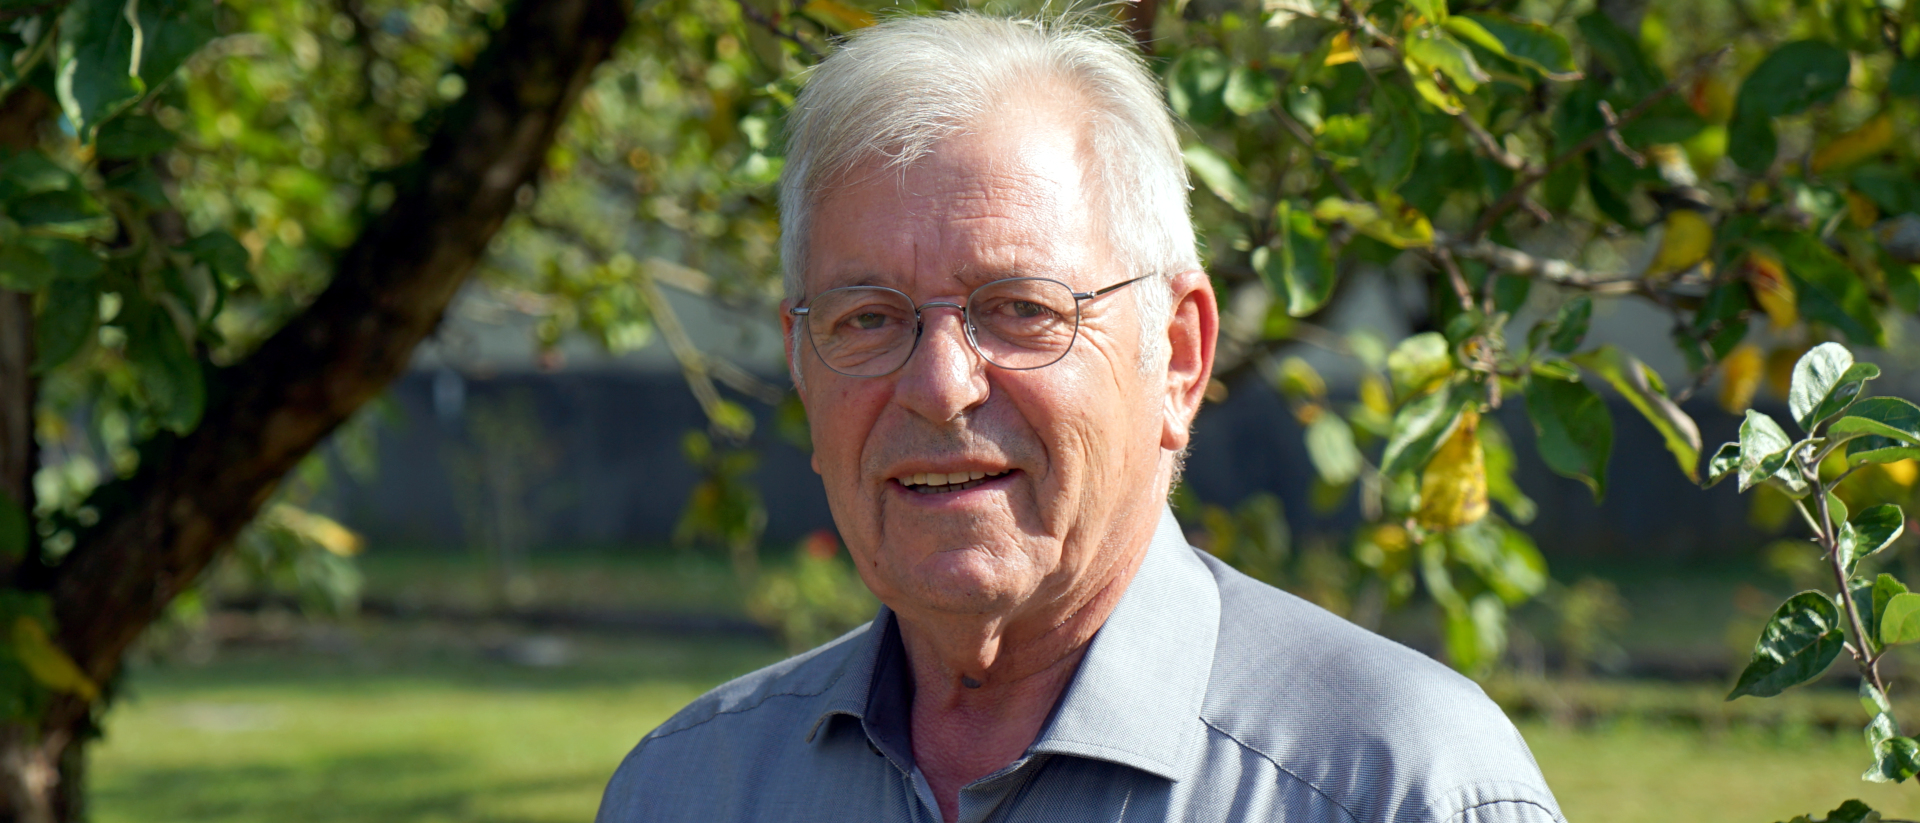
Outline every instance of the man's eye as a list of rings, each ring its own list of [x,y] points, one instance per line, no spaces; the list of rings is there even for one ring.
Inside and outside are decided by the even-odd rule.
[[[1045,308],[1039,304],[1029,301],[1012,301],[1009,305],[1010,311],[1016,316],[1022,318],[1036,318],[1046,312]]]
[[[866,312],[853,315],[849,322],[852,327],[861,330],[872,330],[877,329],[885,325],[888,318],[883,314],[875,312]]]

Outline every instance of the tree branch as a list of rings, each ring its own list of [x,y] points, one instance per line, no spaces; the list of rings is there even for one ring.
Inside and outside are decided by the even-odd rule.
[[[244,361],[211,374],[207,411],[198,429],[180,438],[162,436],[144,445],[140,470],[133,478],[101,488],[90,500],[103,514],[56,568],[44,571],[36,586],[52,592],[62,645],[95,681],[110,679],[128,645],[230,542],[269,497],[278,481],[339,424],[404,370],[416,345],[436,327],[448,303],[485,253],[487,245],[514,207],[517,191],[533,181],[560,126],[596,67],[609,57],[629,21],[623,0],[521,0],[468,74],[468,93],[445,118],[418,161],[400,177],[400,192],[391,208],[371,220],[340,258],[328,289]],[[80,701],[62,697],[49,716],[71,718],[87,711]]]
[[[1436,233],[1435,243],[1450,250],[1453,255],[1483,262],[1505,275],[1535,278],[1562,286],[1579,289],[1595,294],[1628,294],[1645,293],[1646,287],[1640,279],[1629,276],[1604,277],[1585,270],[1567,261],[1539,257],[1520,250],[1499,245],[1485,240],[1469,241]]]
[[[1552,159],[1546,166],[1532,169],[1483,212],[1480,218],[1464,236],[1468,242],[1477,241],[1503,216],[1520,203],[1532,186],[1603,141],[1619,140],[1618,130],[1633,122],[1650,110],[1652,106],[1681,88],[1695,76],[1711,67],[1731,51],[1731,46],[1726,46],[1700,58],[1666,85],[1643,99],[1611,121],[1607,127],[1590,134]]]

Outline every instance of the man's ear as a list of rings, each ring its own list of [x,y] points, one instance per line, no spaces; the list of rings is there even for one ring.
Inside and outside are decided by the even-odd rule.
[[[1219,321],[1217,304],[1211,281],[1205,272],[1195,269],[1173,275],[1170,285],[1172,304],[1166,333],[1169,339],[1166,393],[1161,447],[1170,451],[1186,449],[1190,433],[1190,427],[1211,379]]]

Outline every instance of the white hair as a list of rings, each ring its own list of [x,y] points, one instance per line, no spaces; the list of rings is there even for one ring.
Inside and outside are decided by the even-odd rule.
[[[1112,25],[1097,25],[1084,14],[1042,19],[1007,19],[962,12],[919,17],[897,17],[858,31],[814,69],[788,116],[787,155],[780,182],[781,246],[785,296],[790,302],[801,298],[808,261],[810,218],[824,191],[871,167],[903,169],[932,152],[940,142],[989,117],[1008,98],[1039,88],[1064,90],[1085,99],[1093,195],[1109,245],[1126,272],[1161,276],[1132,287],[1142,320],[1141,368],[1163,357],[1166,325],[1171,307],[1170,274],[1199,268],[1188,200],[1189,183],[1174,125],[1157,82],[1125,33]],[[790,351],[798,358],[798,323]]]

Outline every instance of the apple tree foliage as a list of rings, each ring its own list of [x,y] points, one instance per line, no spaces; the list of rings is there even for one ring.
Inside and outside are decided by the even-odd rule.
[[[1712,387],[1729,410],[1770,382],[1811,440],[1750,420],[1737,451],[1742,480],[1804,500],[1808,488],[1831,490],[1835,502],[1913,486],[1912,464],[1863,459],[1865,468],[1821,475],[1841,436],[1899,462],[1920,440],[1912,423],[1851,411],[1881,398],[1858,399],[1862,366],[1802,410],[1796,363],[1827,370],[1842,342],[1856,350],[1897,345],[1920,307],[1920,0],[1156,0],[1103,6],[1164,79],[1168,105],[1183,122],[1195,214],[1224,317],[1218,376],[1259,376],[1288,398],[1316,474],[1316,503],[1363,515],[1345,551],[1387,603],[1437,610],[1449,661],[1483,673],[1502,657],[1509,610],[1548,591],[1543,558],[1523,530],[1536,508],[1513,478],[1517,459],[1536,459],[1602,497],[1616,479],[1607,472],[1615,424],[1653,426],[1685,475],[1724,475],[1726,453],[1702,466],[1700,432],[1679,404]],[[347,251],[415,182],[416,164],[518,6],[500,0],[0,0],[0,104],[46,113],[0,150],[0,293],[30,296],[34,417],[43,462],[30,495],[0,496],[0,552],[10,564],[57,563],[163,446],[197,431],[217,394],[209,379],[295,321],[330,284]],[[665,294],[676,289],[769,317],[778,298],[774,185],[781,167],[781,121],[807,67],[881,12],[937,11],[862,0],[643,0],[630,6],[629,31],[597,70],[478,267],[490,300],[537,318],[535,346],[584,335],[617,352],[664,340],[684,370],[708,430],[687,437],[688,458],[701,468],[679,536],[730,547],[738,567],[779,581],[750,560],[765,520],[747,479],[755,403],[770,407],[782,435],[804,442],[804,419],[785,384],[700,350]],[[1823,552],[1851,545],[1836,599],[1817,593],[1790,601],[1763,640],[1746,693],[1776,691],[1844,649],[1870,665],[1898,637],[1900,590],[1852,595],[1860,549],[1890,526],[1888,509],[1835,519],[1826,494],[1809,524]],[[94,698],[101,686],[63,662],[60,630],[40,594],[0,592],[0,675],[14,717],[54,693]],[[284,485],[241,546],[261,570],[337,591],[352,540],[298,505],[311,476]],[[1209,529],[1238,561],[1274,580],[1299,564],[1287,558],[1273,505],[1212,513]],[[1412,300],[1402,340],[1325,322],[1362,279],[1379,277]],[[1622,300],[1649,305],[1669,318],[1667,339],[1596,346],[1585,337],[1597,309]],[[1334,351],[1359,375],[1349,397],[1295,356],[1304,346]],[[1912,743],[1888,721],[1875,737],[1882,775],[1911,775]],[[1533,429],[1534,455],[1516,454],[1496,411],[1518,403]],[[811,608],[799,591],[845,592],[842,585],[776,586],[787,609]],[[1679,352],[1686,373],[1662,375],[1646,365],[1653,348]],[[1607,397],[1618,396],[1639,420],[1616,421]]]

